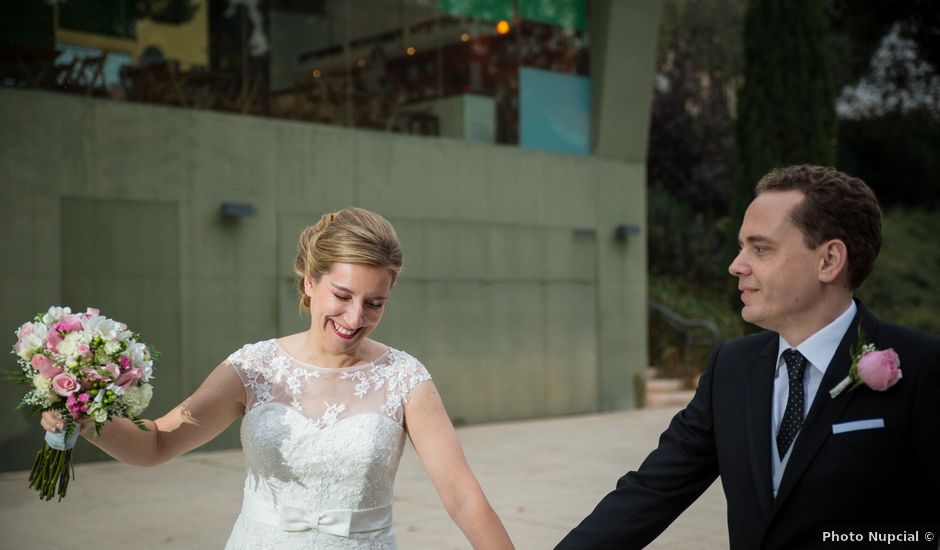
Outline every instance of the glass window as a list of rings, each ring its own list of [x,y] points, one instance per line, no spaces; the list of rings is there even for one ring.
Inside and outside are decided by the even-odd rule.
[[[504,143],[582,154],[588,151],[590,99],[589,51],[584,0],[150,0],[121,0],[114,2],[57,2],[56,49],[41,59],[55,58],[54,78],[23,78],[15,81],[68,90],[66,71],[75,69],[77,60],[106,55],[101,70],[108,97],[189,107],[220,110],[376,130],[449,137],[484,143]],[[51,23],[33,15],[37,28]]]

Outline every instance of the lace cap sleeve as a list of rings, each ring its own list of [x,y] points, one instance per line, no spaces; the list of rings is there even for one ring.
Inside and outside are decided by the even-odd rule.
[[[272,377],[272,359],[274,355],[274,340],[270,340],[245,345],[228,356],[227,361],[235,370],[242,382],[246,390],[246,411],[259,404],[272,400],[272,387],[270,381]]]
[[[402,351],[391,349],[388,355],[389,363],[386,372],[386,393],[385,413],[400,423],[403,419],[403,408],[413,392],[420,384],[431,380],[431,376],[423,364],[414,357]]]

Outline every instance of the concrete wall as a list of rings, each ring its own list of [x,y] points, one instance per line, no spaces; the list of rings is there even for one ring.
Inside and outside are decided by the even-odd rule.
[[[376,338],[415,354],[427,364],[455,421],[475,422],[583,412],[635,406],[633,380],[647,365],[645,322],[646,249],[644,236],[618,243],[613,230],[621,222],[646,226],[643,166],[616,161],[298,123],[0,88],[0,326],[14,344],[13,329],[49,305],[100,306],[105,314],[125,321],[164,353],[158,363],[157,396],[148,415],[158,415],[190,393],[215,365],[242,344],[305,328],[305,320],[298,318],[290,271],[297,233],[324,212],[355,204],[384,214],[396,225],[404,246],[406,267]],[[26,468],[41,437],[37,423],[21,413],[0,415],[0,468]],[[223,221],[217,211],[224,200],[253,203],[257,214],[237,221]],[[12,407],[23,390],[3,383],[0,400]],[[234,428],[209,445],[216,447],[237,446]],[[80,445],[79,458],[100,458],[88,445]]]

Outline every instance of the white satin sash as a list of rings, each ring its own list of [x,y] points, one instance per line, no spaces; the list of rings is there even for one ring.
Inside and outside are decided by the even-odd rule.
[[[346,509],[317,511],[286,504],[277,505],[261,500],[249,493],[245,493],[241,513],[249,519],[275,527],[287,532],[298,532],[312,529],[338,536],[347,537],[352,533],[373,531],[387,528],[392,525],[392,505],[360,510],[350,510]]]

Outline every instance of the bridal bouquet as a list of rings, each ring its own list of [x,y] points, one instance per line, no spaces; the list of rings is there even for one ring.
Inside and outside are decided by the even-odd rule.
[[[114,417],[130,418],[141,429],[147,430],[138,417],[151,400],[152,387],[149,383],[153,373],[152,352],[124,324],[100,315],[97,309],[89,308],[83,313],[72,313],[68,307],[51,307],[47,312],[38,314],[33,321],[24,324],[16,331],[17,341],[13,349],[21,368],[13,376],[14,381],[30,387],[18,406],[32,406],[32,412],[57,411],[67,427],[60,433],[47,433],[45,442],[36,455],[29,479],[30,487],[39,491],[41,499],[50,500],[56,491],[60,501],[65,495],[70,477],[75,477],[71,462],[71,451],[77,440],[82,422],[92,420],[97,436],[105,422]]]

